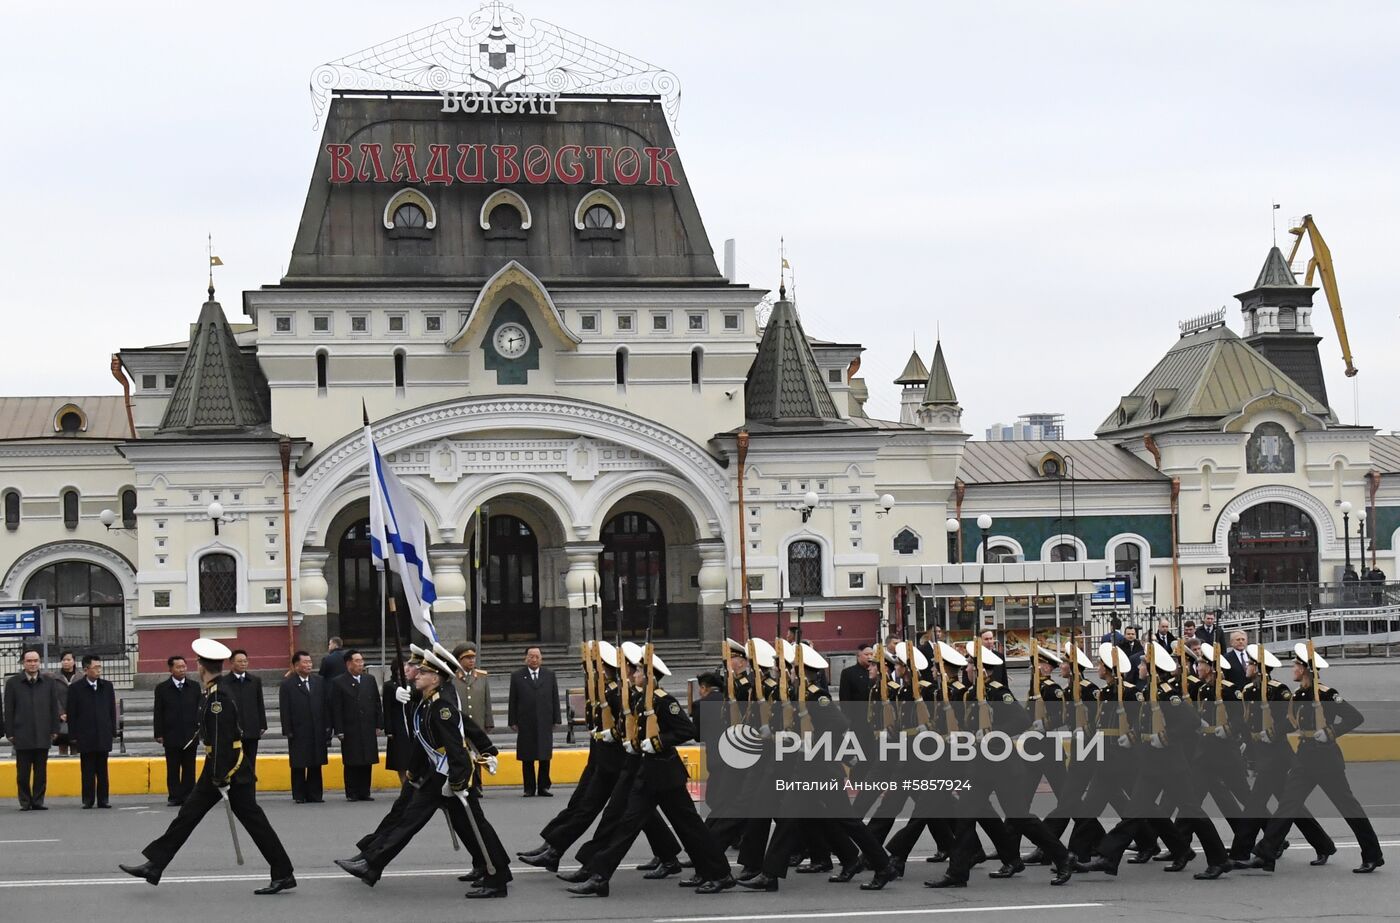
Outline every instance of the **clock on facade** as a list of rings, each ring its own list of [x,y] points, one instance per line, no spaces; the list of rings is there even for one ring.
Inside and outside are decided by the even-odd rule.
[[[498,327],[493,338],[493,345],[496,351],[501,357],[509,359],[518,359],[526,353],[530,345],[530,333],[521,325],[513,322],[503,324]]]

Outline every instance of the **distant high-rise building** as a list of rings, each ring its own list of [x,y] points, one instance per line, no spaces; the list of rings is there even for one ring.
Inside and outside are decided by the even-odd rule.
[[[1064,416],[1059,413],[1032,413],[1019,416],[1014,424],[995,423],[986,430],[986,441],[1059,441],[1064,439]]]

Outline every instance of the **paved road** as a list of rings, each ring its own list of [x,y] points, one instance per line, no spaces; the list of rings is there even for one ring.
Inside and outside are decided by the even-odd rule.
[[[455,876],[463,870],[466,853],[452,853],[444,823],[435,820],[408,848],[373,891],[335,869],[330,861],[351,851],[346,845],[374,824],[389,802],[295,806],[273,794],[262,800],[296,864],[300,888],[277,898],[254,898],[250,891],[267,880],[266,868],[245,837],[250,863],[239,870],[234,864],[222,812],[211,813],[156,889],[119,873],[115,864],[140,860],[138,849],[162,830],[174,812],[157,799],[116,798],[113,811],[81,811],[70,799],[53,800],[49,812],[20,814],[7,804],[0,827],[0,919],[101,918],[156,923],[188,919],[194,907],[247,921],[385,919],[406,913],[418,920],[556,921],[621,920],[669,921],[860,920],[969,914],[992,920],[1022,910],[1043,923],[1094,920],[1187,920],[1394,919],[1400,872],[1400,818],[1382,818],[1376,824],[1393,864],[1370,877],[1350,874],[1359,854],[1344,823],[1324,820],[1342,850],[1325,869],[1308,868],[1305,844],[1290,851],[1278,874],[1234,873],[1220,882],[1203,883],[1163,873],[1160,866],[1125,866],[1120,877],[1079,876],[1066,888],[1050,888],[1047,869],[1034,869],[1006,883],[977,878],[967,890],[934,892],[919,883],[943,867],[922,863],[928,841],[910,864],[910,876],[877,895],[807,876],[792,876],[779,894],[728,893],[702,899],[668,881],[645,881],[634,871],[619,871],[609,900],[573,898],[552,875],[519,864],[508,900],[466,903]],[[535,845],[537,830],[570,793],[561,787],[555,799],[523,799],[514,793],[489,793],[486,808],[511,852]]]

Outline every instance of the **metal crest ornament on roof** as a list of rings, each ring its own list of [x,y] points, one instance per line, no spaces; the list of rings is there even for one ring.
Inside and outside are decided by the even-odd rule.
[[[1180,321],[1177,324],[1182,338],[1211,329],[1215,327],[1224,325],[1226,321],[1226,308],[1222,308]]]
[[[560,95],[582,92],[657,95],[674,131],[678,113],[681,86],[673,73],[545,21],[530,18],[501,2],[486,2],[469,16],[449,19],[323,64],[312,72],[310,87],[317,128],[334,91],[428,91],[443,94],[444,111],[551,114]]]

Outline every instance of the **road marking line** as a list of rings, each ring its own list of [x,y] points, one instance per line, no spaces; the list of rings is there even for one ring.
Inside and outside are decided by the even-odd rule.
[[[799,912],[779,914],[763,914],[695,917],[659,918],[654,923],[728,923],[732,921],[744,921],[834,918],[879,917],[905,915],[959,914],[963,913],[1082,909],[1103,907],[1107,905],[1097,902],[987,906],[952,906],[944,908],[878,909],[851,911],[817,912]]]
[[[9,889],[71,885],[100,885],[143,884],[143,880],[127,876],[112,878],[38,879],[30,880],[0,880],[0,889]],[[161,884],[189,884],[267,881],[267,875],[249,874],[232,874],[228,875],[174,876],[162,878]],[[383,878],[410,878],[418,876],[456,876],[467,873],[466,866],[457,868],[419,869],[402,869],[383,872]],[[344,872],[338,870],[321,872],[295,873],[299,881],[335,880],[353,878]],[[522,868],[512,867],[511,872],[516,875],[547,872],[546,869],[531,867]],[[60,842],[55,840],[42,842]]]
[[[24,844],[45,843],[57,843],[62,841],[59,839],[14,839],[10,840],[0,840],[0,845]]]

